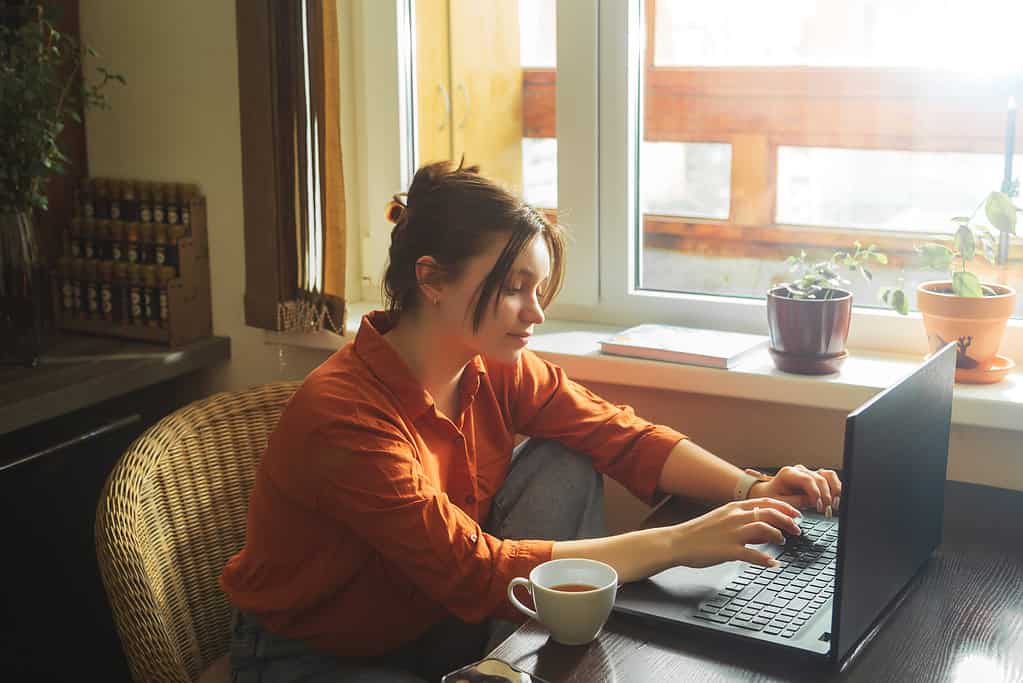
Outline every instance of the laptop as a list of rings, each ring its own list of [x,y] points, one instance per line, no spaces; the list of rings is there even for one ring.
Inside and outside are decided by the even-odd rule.
[[[956,352],[953,342],[925,360],[922,365],[850,413],[846,419],[842,473],[843,490],[837,518],[803,511],[802,536],[788,537],[784,545],[767,544],[755,546],[782,561],[782,567],[766,568],[736,561],[707,568],[674,567],[644,580],[620,586],[614,610],[654,621],[708,630],[801,653],[842,670],[881,627],[884,618],[898,606],[914,578],[925,565],[941,541]]]

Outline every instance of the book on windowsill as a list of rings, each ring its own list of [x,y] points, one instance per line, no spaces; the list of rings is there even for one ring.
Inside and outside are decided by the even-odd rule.
[[[599,343],[604,353],[726,369],[731,368],[756,351],[767,347],[769,340],[766,336],[750,334],[655,324],[643,324],[623,331]]]

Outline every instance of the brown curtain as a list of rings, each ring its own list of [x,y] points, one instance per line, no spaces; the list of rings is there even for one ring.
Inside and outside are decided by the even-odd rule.
[[[330,330],[343,334],[345,267],[345,203],[340,140],[340,82],[336,0],[236,0],[238,39],[244,202],[246,277],[245,310],[247,324],[273,330]]]

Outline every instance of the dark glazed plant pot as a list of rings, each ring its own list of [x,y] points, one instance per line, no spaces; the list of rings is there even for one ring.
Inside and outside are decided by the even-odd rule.
[[[35,227],[30,212],[0,212],[0,365],[12,365],[37,366],[41,348],[41,324],[44,296],[45,272],[40,263],[35,234]]]
[[[779,370],[801,374],[827,374],[837,372],[847,355],[846,346],[852,310],[852,294],[846,290],[834,289],[830,299],[797,299],[790,297],[786,288],[778,286],[767,293],[767,311],[770,340],[770,354]]]

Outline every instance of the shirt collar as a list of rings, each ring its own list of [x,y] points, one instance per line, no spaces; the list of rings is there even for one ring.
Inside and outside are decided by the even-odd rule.
[[[364,315],[354,342],[354,350],[374,375],[393,392],[405,409],[410,419],[415,420],[435,404],[433,398],[413,375],[394,347],[382,337],[394,327],[395,321],[388,312],[377,310]],[[476,354],[468,364],[460,382],[463,393],[469,388],[468,399],[474,397],[480,385],[480,376],[487,373],[482,357]],[[462,408],[469,404],[467,400]]]

